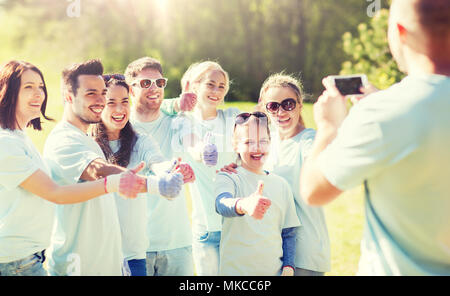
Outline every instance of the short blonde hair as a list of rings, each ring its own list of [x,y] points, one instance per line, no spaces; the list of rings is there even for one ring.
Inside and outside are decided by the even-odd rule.
[[[216,62],[210,61],[202,61],[204,62],[199,62],[191,64],[190,66],[184,74],[181,80],[181,85],[182,91],[184,91],[188,82],[189,82],[189,91],[191,88],[193,83],[197,83],[202,81],[206,74],[211,71],[218,71],[222,73],[225,78],[225,93],[228,93],[230,82],[228,73]]]

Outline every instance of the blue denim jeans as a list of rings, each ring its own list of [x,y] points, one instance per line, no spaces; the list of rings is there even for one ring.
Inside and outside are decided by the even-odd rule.
[[[128,260],[127,263],[132,277],[133,276],[145,276],[147,275],[146,264],[146,259],[134,259],[132,260]]]
[[[160,251],[154,252],[147,252],[146,257],[147,276],[193,276],[194,272],[192,254],[192,247],[190,246],[171,250]]]
[[[0,276],[46,276],[48,275],[47,271],[43,267],[43,263],[45,259],[44,251],[41,251],[22,259],[17,260],[12,262],[4,263],[0,263]]]
[[[196,272],[197,276],[217,276],[219,268],[219,248],[220,244],[221,232],[220,231],[212,232],[206,232],[200,232],[194,233],[193,246],[193,255]]]

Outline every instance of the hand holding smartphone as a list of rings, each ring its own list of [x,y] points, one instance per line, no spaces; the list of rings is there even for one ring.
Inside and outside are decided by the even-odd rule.
[[[363,94],[360,89],[362,87],[366,87],[368,84],[368,80],[366,75],[364,74],[357,74],[353,75],[341,75],[329,76],[334,80],[336,87],[343,96],[352,95],[359,95]]]

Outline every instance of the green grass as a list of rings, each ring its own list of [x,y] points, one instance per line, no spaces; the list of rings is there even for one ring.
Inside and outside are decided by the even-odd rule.
[[[324,207],[331,243],[332,270],[326,275],[354,275],[357,270],[357,266],[360,254],[359,246],[362,235],[363,225],[363,193],[360,187],[354,190],[346,192],[330,204]],[[42,152],[45,141],[49,133],[56,123],[61,119],[63,110],[62,104],[59,98],[59,93],[49,91],[50,97],[47,109],[47,115],[57,120],[50,123],[46,121],[43,125],[43,131],[36,132],[29,129],[27,132],[36,146]],[[313,119],[311,104],[305,104],[302,113],[306,126],[314,128],[315,126]],[[235,107],[243,111],[251,111],[256,103],[248,102],[231,102],[222,106],[222,108]]]

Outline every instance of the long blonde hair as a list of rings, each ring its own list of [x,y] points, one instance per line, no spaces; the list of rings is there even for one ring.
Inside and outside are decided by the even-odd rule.
[[[281,73],[272,74],[264,81],[260,91],[259,99],[259,103],[263,105],[263,100],[264,95],[269,88],[280,87],[286,87],[291,89],[296,95],[296,100],[301,109],[303,105],[303,99],[304,95],[303,86],[300,80],[295,77],[296,76],[286,74],[283,72],[279,72]],[[300,116],[299,121],[304,127],[305,125],[300,111]],[[264,106],[263,106],[263,110],[267,113]]]
[[[213,71],[215,70],[220,72],[224,75],[225,79],[225,94],[228,93],[230,82],[228,73],[216,62],[210,61],[202,61],[204,62],[199,62],[191,64],[190,66],[184,74],[181,80],[181,90],[185,92],[187,83],[189,82],[189,87],[188,91],[192,91],[192,86],[194,83],[198,83],[202,81],[205,76],[209,71]]]

